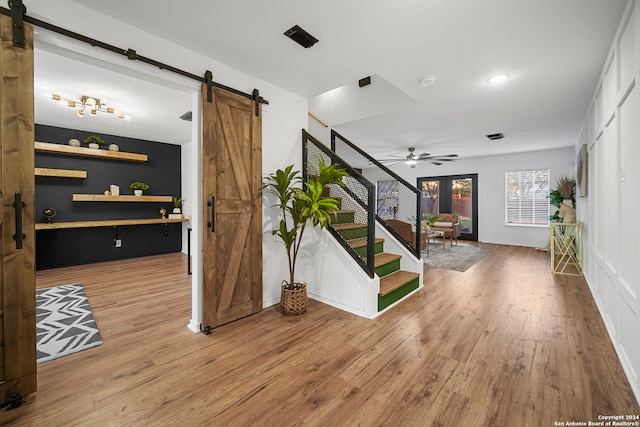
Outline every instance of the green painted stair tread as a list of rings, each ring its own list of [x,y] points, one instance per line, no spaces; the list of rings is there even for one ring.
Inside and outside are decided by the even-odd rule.
[[[419,273],[414,273],[402,270],[399,270],[380,279],[380,291],[379,295],[384,296],[412,281],[419,277]]]

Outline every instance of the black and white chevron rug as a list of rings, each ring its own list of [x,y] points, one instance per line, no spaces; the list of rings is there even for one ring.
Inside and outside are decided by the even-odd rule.
[[[41,363],[97,346],[102,345],[102,339],[81,283],[72,284],[40,289],[36,290],[36,337],[37,363]]]

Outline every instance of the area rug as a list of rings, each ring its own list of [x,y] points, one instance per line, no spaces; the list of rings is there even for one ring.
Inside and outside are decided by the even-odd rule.
[[[442,244],[437,244],[431,243],[431,245],[428,258],[425,251],[422,252],[422,256],[425,266],[464,272],[492,250],[480,247],[463,245],[461,244],[451,246],[447,243],[446,248],[442,250]]]
[[[84,350],[101,345],[102,339],[99,332],[86,296],[82,284],[78,283],[36,290],[36,339],[37,363],[41,363]]]

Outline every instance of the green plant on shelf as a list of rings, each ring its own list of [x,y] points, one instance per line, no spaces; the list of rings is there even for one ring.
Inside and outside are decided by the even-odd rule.
[[[100,137],[95,135],[91,135],[84,139],[83,142],[86,144],[94,143],[96,144],[103,145],[107,143],[105,140]]]
[[[132,183],[131,183],[129,187],[134,190],[143,190],[145,191],[149,189],[150,187],[146,183],[137,181]]]
[[[181,208],[185,200],[186,199],[178,198],[180,197],[173,196],[172,199],[172,201],[174,208]]]

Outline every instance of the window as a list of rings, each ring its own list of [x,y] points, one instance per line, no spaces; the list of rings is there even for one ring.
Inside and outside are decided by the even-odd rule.
[[[523,225],[548,225],[549,221],[549,179],[550,171],[548,170],[536,170],[506,171],[505,176],[506,224]]]

